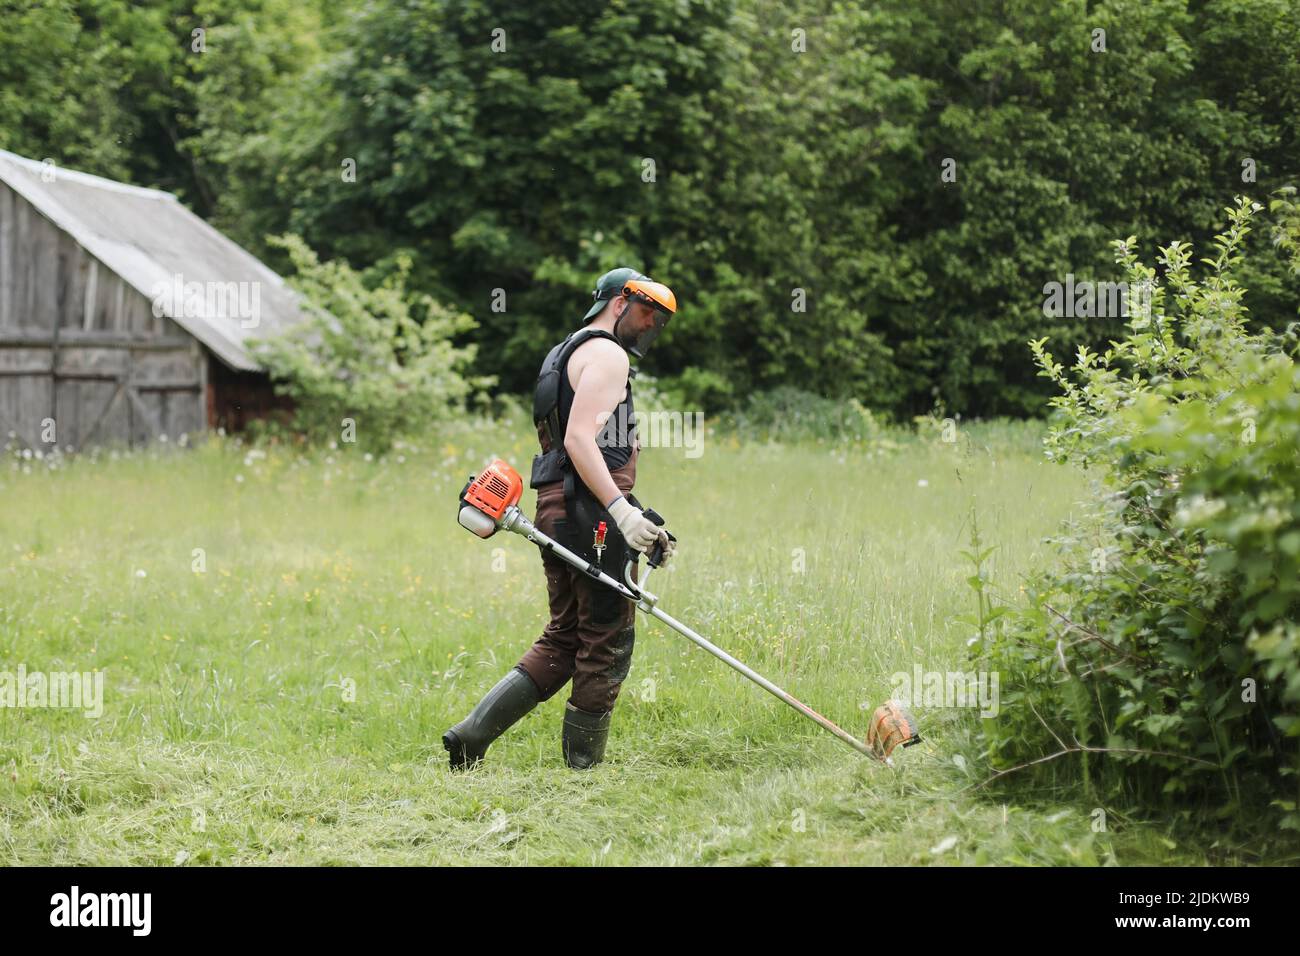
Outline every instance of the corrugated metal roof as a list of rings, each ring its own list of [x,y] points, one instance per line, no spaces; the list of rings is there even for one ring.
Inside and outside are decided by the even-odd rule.
[[[276,272],[193,213],[168,192],[128,185],[55,166],[52,179],[43,164],[0,149],[0,179],[148,299],[162,304],[162,311],[234,369],[255,370],[259,368],[246,347],[249,339],[268,337],[305,319],[296,295]],[[249,317],[230,314],[221,301],[167,301],[170,297],[157,298],[160,287],[174,287],[178,275],[183,283],[256,283],[259,310],[256,327],[244,328]]]

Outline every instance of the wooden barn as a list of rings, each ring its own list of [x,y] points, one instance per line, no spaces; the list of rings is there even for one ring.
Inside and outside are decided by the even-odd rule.
[[[169,193],[127,185],[35,161],[0,150],[0,441],[49,452],[115,444],[136,446],[220,427],[236,429],[282,405],[248,349],[250,339],[268,337],[304,319],[295,294],[264,264],[194,214]]]

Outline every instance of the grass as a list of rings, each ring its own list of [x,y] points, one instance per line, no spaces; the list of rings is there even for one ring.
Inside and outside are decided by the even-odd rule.
[[[915,708],[926,739],[889,770],[864,759],[661,625],[640,619],[633,667],[614,716],[607,763],[584,775],[565,769],[558,746],[564,691],[500,739],[479,771],[451,776],[439,739],[517,659],[543,627],[546,591],[536,550],[515,535],[479,541],[454,523],[455,499],[468,474],[499,453],[525,472],[533,451],[524,422],[473,429],[376,461],[346,447],[304,456],[282,448],[254,452],[217,439],[194,451],[86,457],[54,467],[13,458],[0,472],[0,670],[105,671],[105,712],[97,721],[67,709],[0,709],[0,864],[757,864],[1200,863],[1250,860],[1244,849],[1176,833],[1169,825],[1109,813],[1106,832],[1093,832],[1093,808],[1076,793],[1027,794],[1012,804],[969,789],[982,778],[974,742],[978,719],[967,711]],[[1011,598],[1021,574],[1051,558],[1039,542],[1087,491],[1083,476],[1039,460],[1034,426],[992,424],[963,429],[957,442],[879,438],[850,446],[753,444],[713,435],[697,460],[671,448],[645,451],[637,495],[669,518],[682,543],[675,566],[655,586],[666,609],[858,735],[872,707],[890,696],[894,671],[959,669],[969,628],[951,621],[974,603],[960,551],[972,495],[987,543],[997,545],[990,577]]]

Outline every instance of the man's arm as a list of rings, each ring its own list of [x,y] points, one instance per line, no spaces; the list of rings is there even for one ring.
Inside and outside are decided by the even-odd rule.
[[[565,449],[578,475],[602,505],[607,507],[621,493],[612,477],[596,442],[596,436],[604,428],[605,422],[623,397],[628,377],[629,361],[624,350],[609,340],[596,339],[582,346],[583,351],[589,351],[588,360],[580,372],[566,428]]]

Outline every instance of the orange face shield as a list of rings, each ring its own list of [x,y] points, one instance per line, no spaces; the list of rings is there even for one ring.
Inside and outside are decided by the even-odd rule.
[[[618,327],[627,317],[627,311],[615,324],[615,334],[623,343],[628,352],[639,359],[643,357],[677,309],[675,294],[665,285],[644,277],[628,281],[622,291],[630,303],[638,303],[652,310],[653,324],[650,328],[625,336],[619,333]]]

